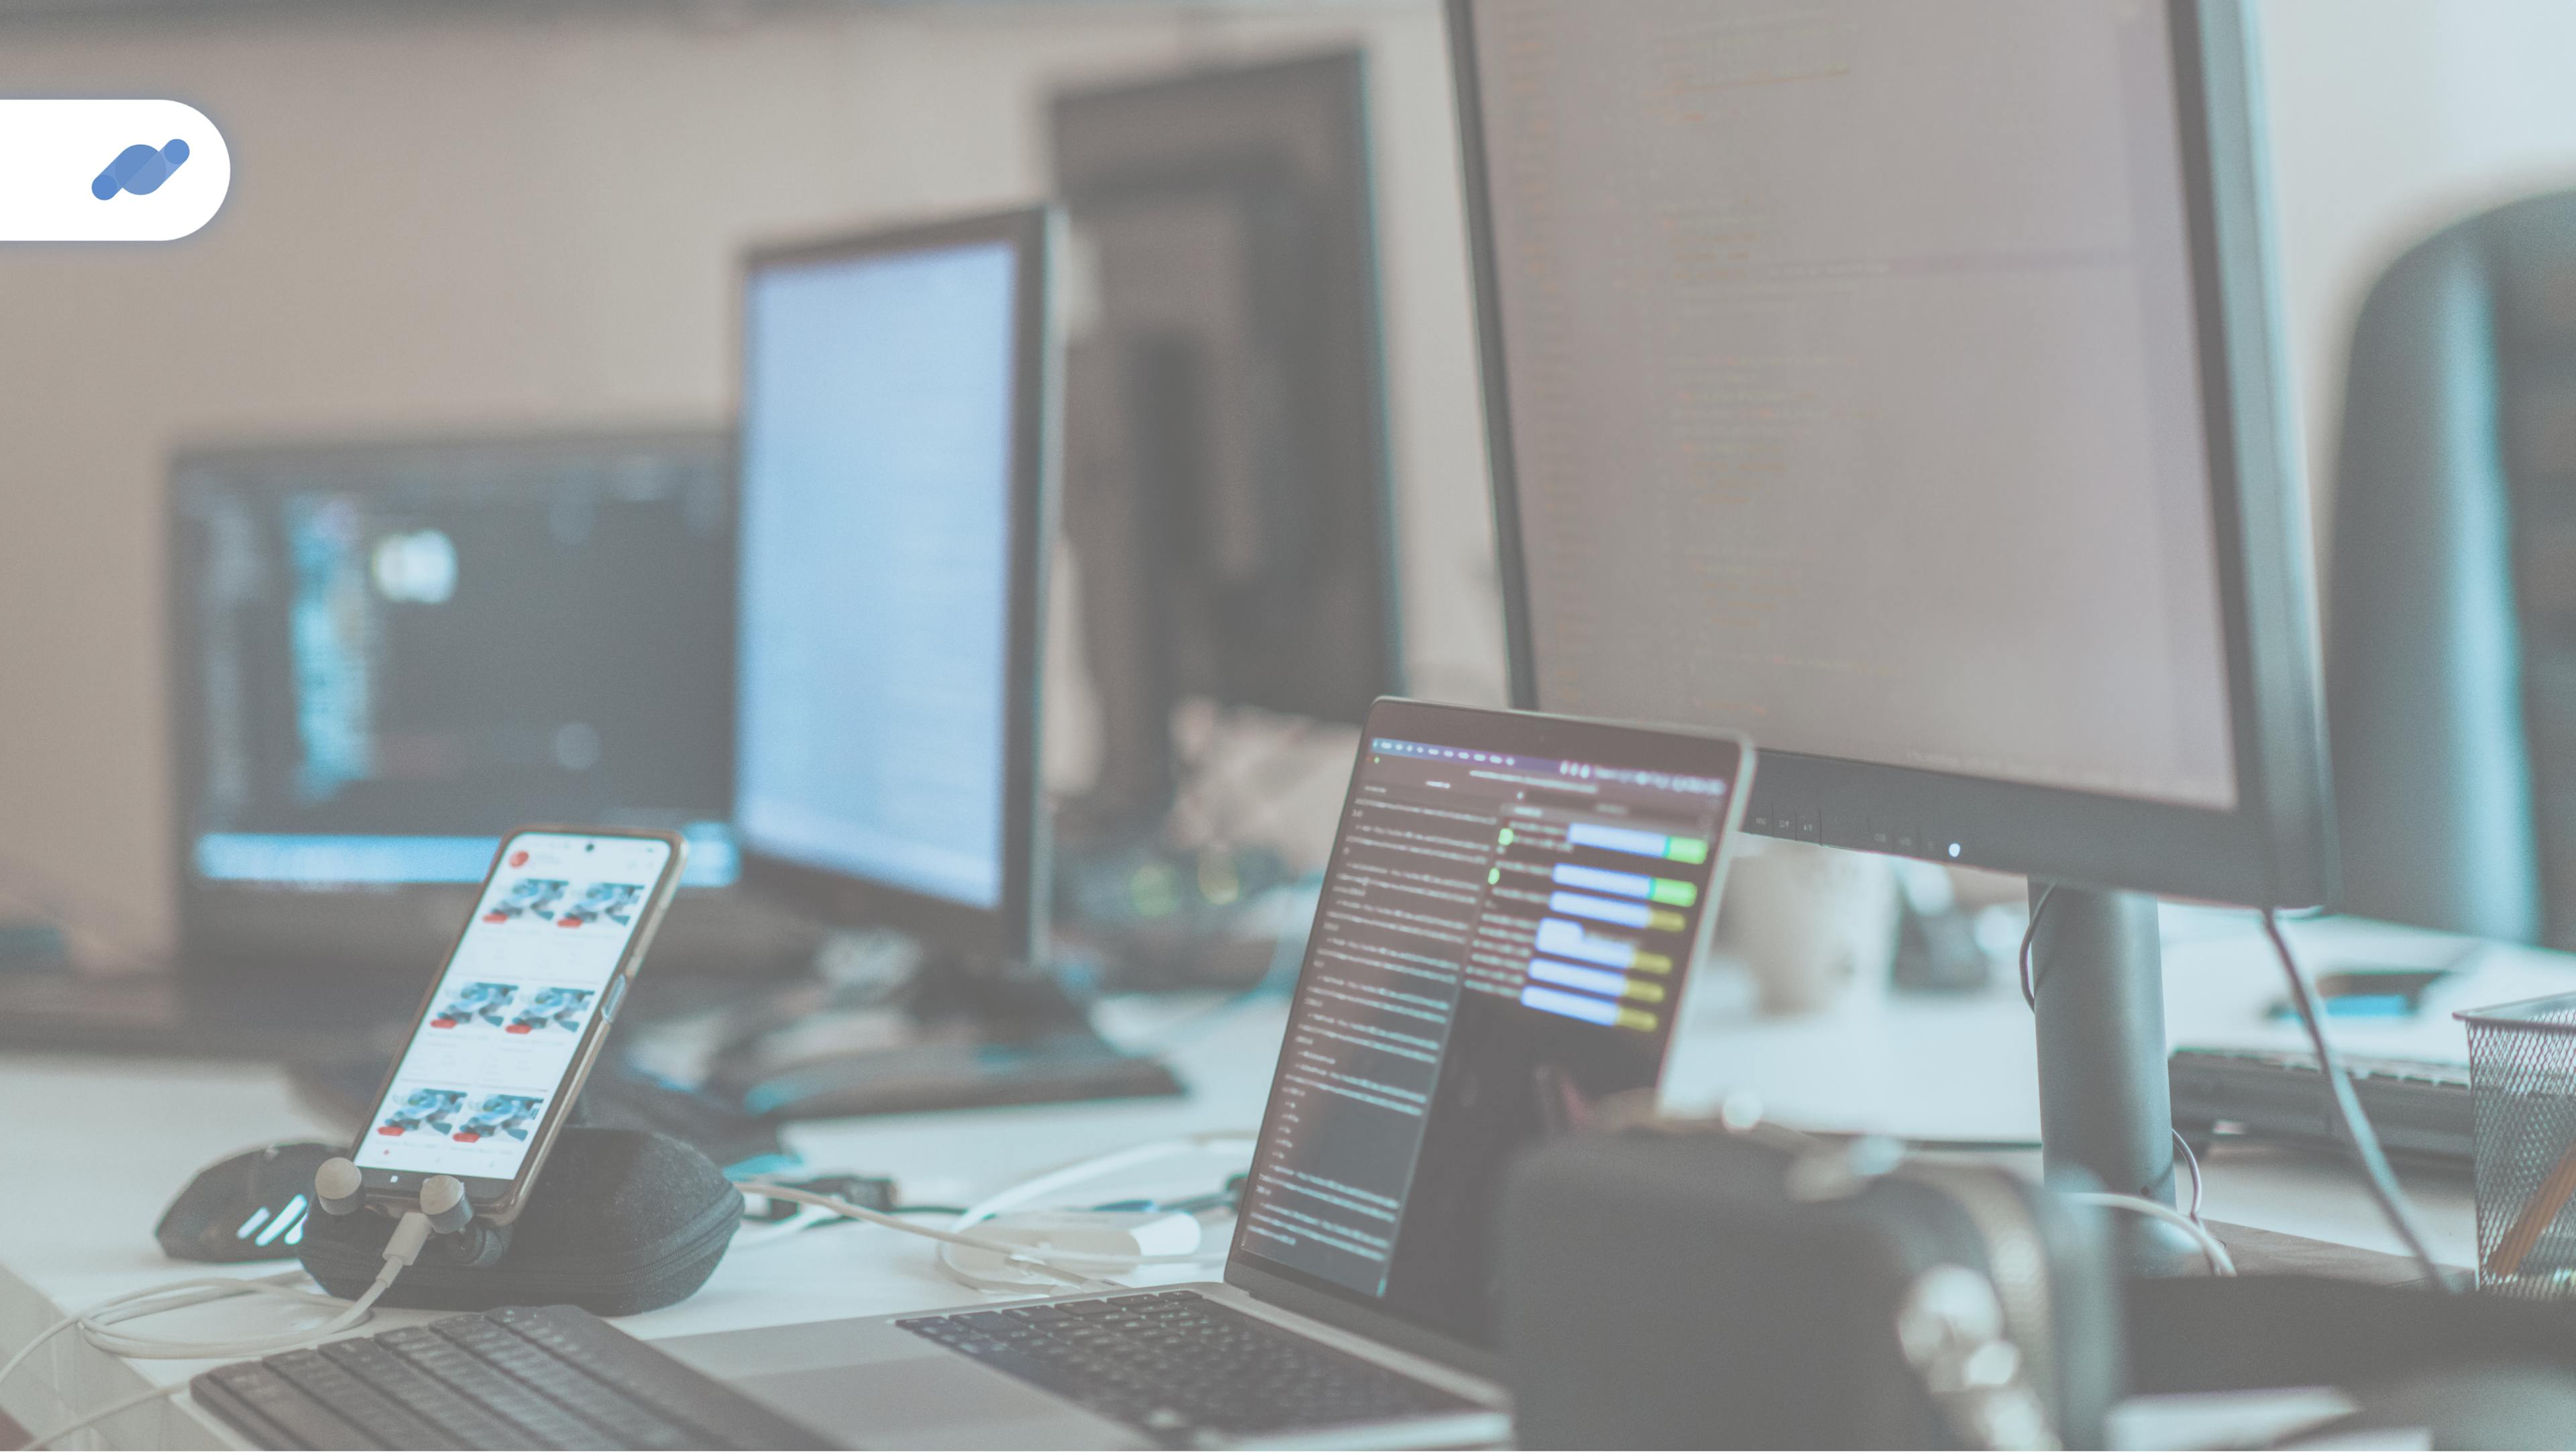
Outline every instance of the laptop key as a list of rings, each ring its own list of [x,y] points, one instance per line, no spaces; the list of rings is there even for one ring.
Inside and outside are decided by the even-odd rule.
[[[950,1335],[918,1318],[897,1325],[942,1343],[986,1365],[1140,1430],[1164,1445],[1185,1446],[1212,1434],[1244,1435],[1473,1409],[1474,1404],[1187,1292],[1182,1298],[1147,1295],[1058,1304],[1066,1316],[1043,1322],[998,1315],[1007,1330],[978,1327],[965,1336]],[[966,1313],[959,1321],[995,1313]]]

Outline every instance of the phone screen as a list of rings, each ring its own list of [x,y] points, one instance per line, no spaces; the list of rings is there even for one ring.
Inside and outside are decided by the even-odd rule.
[[[671,846],[656,839],[525,832],[509,841],[354,1157],[361,1168],[515,1180],[670,860]]]

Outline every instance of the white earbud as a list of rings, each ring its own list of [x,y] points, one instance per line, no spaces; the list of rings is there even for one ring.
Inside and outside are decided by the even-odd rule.
[[[434,1232],[441,1234],[452,1234],[465,1228],[472,1220],[474,1212],[461,1181],[449,1175],[434,1175],[423,1184],[419,1205]]]
[[[362,1174],[352,1160],[346,1157],[336,1157],[325,1162],[317,1171],[314,1186],[316,1199],[324,1212],[342,1217],[355,1212],[361,1207],[364,1186]]]

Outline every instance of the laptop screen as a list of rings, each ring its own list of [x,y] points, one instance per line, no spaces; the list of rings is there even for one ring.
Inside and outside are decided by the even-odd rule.
[[[1234,1243],[1234,1262],[1385,1311],[1471,1345],[1489,1346],[1494,1266],[1488,1243],[1503,1172],[1517,1152],[1546,1134],[1585,1126],[1605,1097],[1657,1084],[1688,968],[1702,950],[1745,769],[1735,741],[1516,714],[1383,702],[1372,712],[1330,861]]]

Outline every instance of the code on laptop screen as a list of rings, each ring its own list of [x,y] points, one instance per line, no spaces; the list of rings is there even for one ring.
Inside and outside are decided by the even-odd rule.
[[[1488,1339],[1489,1223],[1502,1172],[1517,1150],[1547,1133],[1582,1127],[1604,1097],[1656,1084],[1684,979],[1703,934],[1734,782],[1595,762],[1532,757],[1375,735],[1366,743],[1327,876],[1238,1233],[1238,1250],[1368,1297],[1436,1329],[1477,1342]]]

